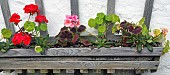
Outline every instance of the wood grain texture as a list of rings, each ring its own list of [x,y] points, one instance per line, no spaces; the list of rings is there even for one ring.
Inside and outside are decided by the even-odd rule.
[[[79,7],[78,0],[70,0],[71,5],[70,3],[71,7],[71,13],[72,15],[76,15],[79,16]]]
[[[8,60],[4,60],[2,61],[1,59],[0,64],[0,69],[157,69],[158,63],[159,65],[159,61],[18,61]]]
[[[145,5],[143,17],[145,17],[145,24],[146,24],[148,29],[149,29],[151,17],[152,16],[152,12],[154,1],[155,0],[146,0]]]
[[[4,57],[17,56],[160,56],[162,53],[163,47],[155,47],[153,51],[154,52],[149,52],[145,47],[141,53],[136,52],[136,48],[122,47],[114,47],[112,48],[104,48],[96,49],[98,48],[93,49],[89,48],[51,48],[45,51],[47,52],[45,54],[47,55],[41,55],[40,53],[36,53],[33,49],[11,49],[6,53],[0,53],[0,57]]]
[[[35,0],[35,3],[38,5],[40,12],[41,15],[45,15],[44,5],[43,0]],[[46,36],[48,33],[48,31],[40,31],[40,33],[42,36]]]
[[[154,48],[153,52],[149,52],[145,47],[144,50],[140,53],[136,52],[136,49],[135,48],[123,47],[114,47],[112,48],[104,48],[96,49],[98,48],[93,49],[87,48],[51,48],[46,51],[46,54],[50,56],[159,56],[163,53],[161,52],[163,49],[162,47],[158,47]]]
[[[1,9],[3,14],[4,19],[6,27],[7,28],[11,30],[14,35],[15,32],[14,25],[13,24],[9,22],[9,20],[11,16],[10,8],[9,7],[8,0],[0,0]]]
[[[7,52],[5,53],[1,53],[0,51],[0,57],[5,57],[18,56],[40,56],[41,54],[40,53],[36,53],[33,49],[11,49]]]
[[[114,14],[115,12],[115,2],[116,4],[115,0],[108,0],[107,5],[107,14]],[[106,34],[108,34],[106,36],[108,41],[109,40],[114,40],[121,39],[119,38],[116,39],[115,37],[116,37],[112,32],[112,26],[114,25],[110,24],[107,28],[108,28],[108,30]],[[115,39],[113,39],[113,38],[114,38]]]

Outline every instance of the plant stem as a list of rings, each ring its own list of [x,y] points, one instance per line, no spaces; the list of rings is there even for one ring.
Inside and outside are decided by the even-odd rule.
[[[30,19],[31,13],[28,18],[28,22]]]

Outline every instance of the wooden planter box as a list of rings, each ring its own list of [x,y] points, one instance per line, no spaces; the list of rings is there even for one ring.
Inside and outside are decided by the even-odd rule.
[[[27,69],[27,72],[29,72],[29,70],[40,69],[49,70],[53,70],[53,73],[58,72],[60,72],[59,69],[73,70],[73,74],[74,73],[74,69],[80,69],[80,73],[84,73],[84,71],[85,69],[88,73],[88,69],[95,69],[97,73],[98,72],[101,72],[96,70],[100,70],[103,69],[107,70],[107,73],[114,73],[116,69],[117,70],[122,70],[120,69],[127,70],[136,70],[134,71],[141,70],[156,70],[159,64],[159,59],[162,53],[163,47],[155,47],[153,51],[154,52],[149,52],[145,47],[144,50],[140,53],[136,52],[136,50],[135,48],[123,47],[115,47],[113,48],[104,48],[96,49],[98,48],[93,49],[87,48],[51,48],[46,50],[45,55],[41,55],[40,53],[36,53],[33,49],[12,49],[7,52],[8,53],[0,53],[0,69],[7,70],[23,70]],[[21,72],[19,71],[18,71],[19,73]]]

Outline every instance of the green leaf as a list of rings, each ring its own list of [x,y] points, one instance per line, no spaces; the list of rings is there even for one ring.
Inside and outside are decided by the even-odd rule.
[[[110,15],[106,15],[105,17],[106,21],[112,21],[112,16]]]
[[[147,49],[151,52],[153,52],[153,47],[151,45],[147,44],[146,43]]]
[[[120,20],[119,16],[115,15],[117,14],[112,14],[112,21],[113,23],[120,22]]]
[[[169,52],[170,48],[170,43],[168,39],[165,43],[165,46],[162,52],[164,54],[168,52]]]
[[[36,31],[40,31],[40,27],[39,26],[35,26],[35,29]]]
[[[112,33],[115,33],[117,30],[117,26],[115,24],[112,28]]]
[[[96,16],[95,21],[97,24],[102,24],[103,23],[103,19],[102,19],[98,17],[97,18]]]
[[[105,15],[102,11],[101,13],[97,13],[97,17],[102,18],[100,19],[104,18]]]
[[[99,26],[98,29],[99,32],[104,33],[106,30],[106,26]]]
[[[154,41],[150,40],[147,40],[148,43],[152,43]]]
[[[35,26],[35,23],[30,21],[26,21],[24,24],[24,29],[29,32],[34,30]]]
[[[142,51],[142,45],[143,44],[139,43],[137,45],[137,51],[140,52]]]
[[[148,30],[146,25],[144,23],[142,26],[142,35],[147,36],[149,36],[149,30]]]
[[[96,27],[96,24],[95,19],[91,18],[88,20],[88,24],[92,29],[92,27]]]
[[[4,38],[10,38],[12,34],[12,31],[8,29],[4,28],[1,30],[1,32]]]
[[[43,48],[42,50],[41,46],[36,46],[35,49],[36,52],[38,53],[42,52]]]
[[[47,29],[47,25],[45,23],[41,23],[40,26],[40,28],[42,31],[46,31]]]
[[[145,21],[145,20],[144,16],[139,22],[139,25],[143,25]]]

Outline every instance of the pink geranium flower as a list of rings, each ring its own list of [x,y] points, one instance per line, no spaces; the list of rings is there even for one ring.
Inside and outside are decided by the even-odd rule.
[[[77,15],[66,15],[66,20],[65,18],[64,25],[67,27],[72,27],[70,28],[75,27],[79,27],[80,23],[80,20],[79,20]]]

